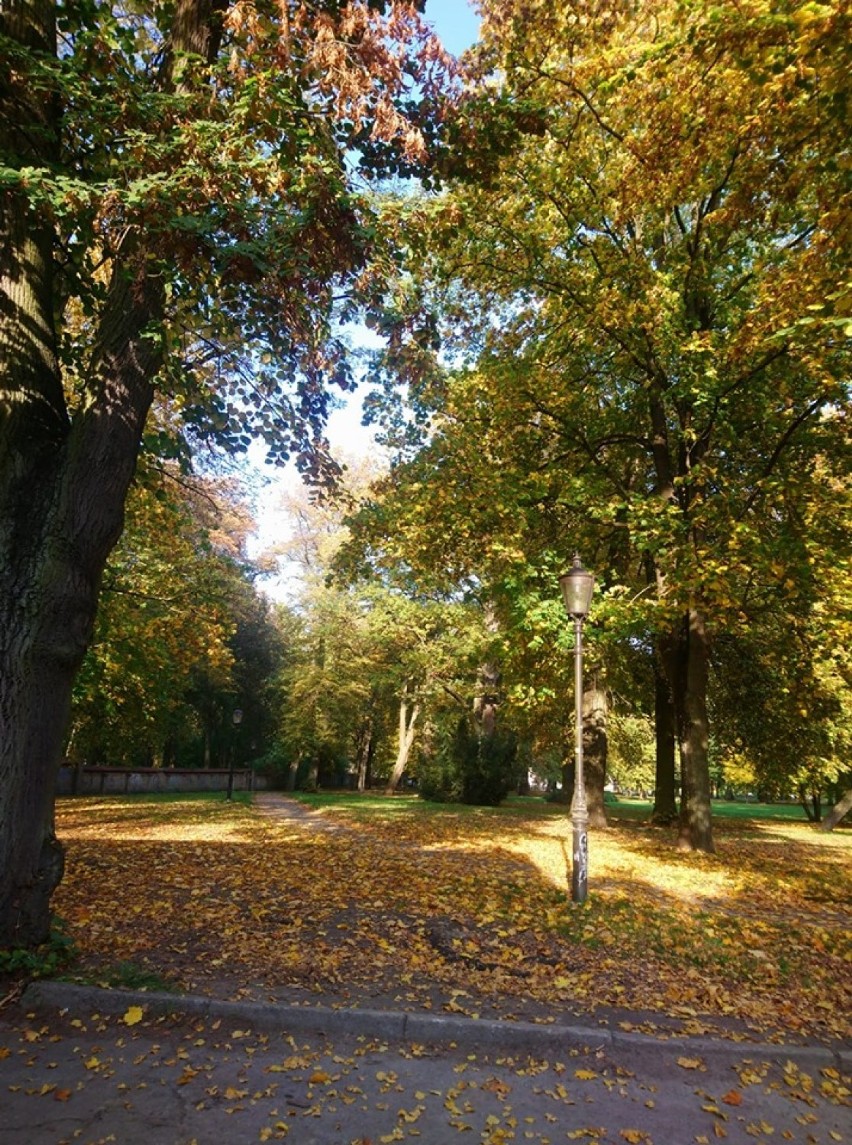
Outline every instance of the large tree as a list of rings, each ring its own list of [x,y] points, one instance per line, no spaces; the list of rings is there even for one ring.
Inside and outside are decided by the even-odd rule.
[[[451,508],[470,552],[510,551],[520,522],[541,508],[571,528],[561,559],[579,539],[592,538],[604,586],[621,594],[620,623],[638,639],[653,639],[674,708],[682,770],[682,846],[712,851],[708,743],[709,650],[716,631],[736,631],[765,592],[813,580],[813,562],[800,509],[805,498],[836,519],[848,392],[845,318],[849,191],[844,179],[847,20],[841,4],[756,3],[747,7],[652,0],[601,7],[578,0],[556,6],[533,0],[483,0],[483,44],[446,160],[452,193],[410,211],[426,239],[414,250],[407,299],[435,301],[451,354],[475,363],[475,374],[449,376],[427,366],[433,325],[412,319],[405,296],[389,314],[397,335],[385,364],[389,380],[403,372],[420,407],[409,429],[431,416],[433,458],[437,435],[468,441],[463,451],[445,451],[432,488],[462,490]]]
[[[179,0],[174,4],[57,4],[52,0],[0,0],[0,945],[38,943],[48,932],[50,894],[63,873],[63,854],[52,827],[54,780],[65,734],[72,682],[90,640],[104,563],[121,530],[123,507],[155,391],[172,416],[147,444],[173,451],[209,438],[239,448],[257,433],[276,457],[294,454],[303,471],[317,466],[330,382],[346,386],[348,374],[331,322],[334,305],[369,264],[370,217],[350,178],[352,148],[396,140],[403,162],[419,160],[423,136],[399,111],[398,97],[426,98],[443,60],[411,4],[372,0],[226,4],[225,0]]]

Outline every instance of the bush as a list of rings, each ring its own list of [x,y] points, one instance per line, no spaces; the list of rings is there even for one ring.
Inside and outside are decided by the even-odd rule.
[[[9,977],[31,979],[54,976],[77,958],[77,952],[73,942],[66,934],[63,919],[52,915],[50,935],[48,941],[34,950],[16,948],[0,950],[0,977]]]
[[[516,767],[518,748],[515,733],[499,731],[490,736],[482,736],[470,726],[467,719],[461,719],[453,736],[442,744],[431,758],[421,760],[418,773],[421,798],[438,802],[458,802],[480,806],[497,806],[514,788],[517,780]]]
[[[290,770],[290,759],[289,754],[281,743],[274,740],[266,753],[254,762],[254,767],[258,774],[264,777],[270,790],[287,790]]]

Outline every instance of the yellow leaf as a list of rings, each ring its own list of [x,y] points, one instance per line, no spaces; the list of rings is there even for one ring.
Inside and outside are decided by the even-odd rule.
[[[401,1109],[399,1110],[397,1115],[398,1119],[406,1123],[412,1123],[418,1120],[425,1107],[421,1106],[417,1106],[414,1110],[408,1111]]]
[[[620,1136],[631,1145],[638,1145],[647,1139],[647,1135],[639,1129],[624,1129],[620,1131]]]
[[[310,1084],[323,1084],[328,1083],[331,1079],[329,1074],[322,1070],[315,1070],[311,1075],[309,1079]]]
[[[701,1070],[705,1068],[703,1061],[697,1058],[689,1058],[681,1056],[677,1060],[677,1064],[685,1069],[692,1070]]]
[[[575,1070],[574,1075],[577,1079],[584,1080],[590,1080],[594,1079],[599,1075],[594,1071],[583,1069],[578,1070]]]
[[[137,1024],[143,1019],[144,1012],[141,1006],[130,1006],[123,1017],[123,1022],[129,1026]]]

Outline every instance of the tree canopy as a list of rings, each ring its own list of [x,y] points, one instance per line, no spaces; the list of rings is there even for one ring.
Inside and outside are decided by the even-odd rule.
[[[406,226],[412,255],[385,317],[393,336],[377,366],[374,405],[407,452],[387,486],[382,523],[364,526],[386,547],[442,576],[479,576],[510,619],[513,634],[525,628],[540,651],[556,576],[579,548],[601,579],[600,624],[621,639],[651,640],[675,708],[683,781],[682,842],[711,850],[708,693],[712,649],[722,635],[748,641],[773,610],[819,616],[839,635],[849,611],[820,581],[821,553],[829,532],[841,577],[848,566],[848,506],[843,491],[848,469],[848,186],[845,181],[845,15],[840,5],[752,5],[748,10],[655,2],[598,9],[581,2],[549,7],[519,0],[483,5],[483,30],[466,93],[450,129],[447,193],[394,208],[390,226]],[[408,415],[393,404],[399,377],[409,382]]]
[[[51,0],[3,0],[0,9],[0,697],[0,941],[32,943],[47,934],[49,895],[62,873],[62,852],[52,829],[53,778],[62,748],[74,677],[91,637],[103,568],[122,527],[124,501],[144,436],[146,448],[182,457],[207,441],[237,451],[259,436],[273,458],[294,457],[300,469],[318,479],[329,469],[323,430],[330,388],[350,385],[350,373],[332,319],[371,274],[382,274],[369,198],[354,176],[360,152],[365,171],[408,169],[422,161],[435,107],[429,96],[449,62],[411,4],[382,0],[278,4],[188,0],[169,5],[56,4]],[[146,438],[146,420],[156,392],[162,416]]]

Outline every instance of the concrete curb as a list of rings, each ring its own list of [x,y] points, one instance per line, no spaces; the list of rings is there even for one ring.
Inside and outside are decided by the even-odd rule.
[[[234,1002],[199,996],[112,989],[46,980],[31,983],[22,995],[21,1004],[26,1010],[121,1015],[132,1005],[141,1007],[148,1016],[227,1021],[259,1032],[376,1037],[388,1041],[454,1045],[462,1049],[543,1054],[573,1048],[627,1052],[674,1050],[685,1055],[740,1060],[745,1058],[775,1061],[791,1061],[810,1068],[833,1067],[844,1073],[852,1073],[852,1046],[833,1047],[814,1044],[795,1046],[729,1041],[722,1039],[687,1037],[658,1038],[648,1035],[594,1027],[469,1018],[454,1016],[366,1009],[296,1006],[278,1003]]]

